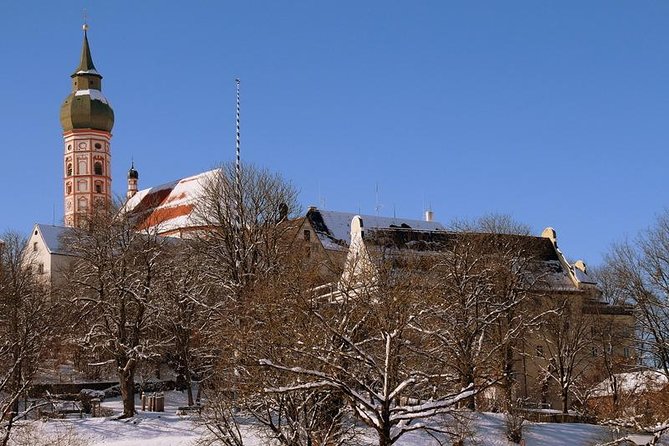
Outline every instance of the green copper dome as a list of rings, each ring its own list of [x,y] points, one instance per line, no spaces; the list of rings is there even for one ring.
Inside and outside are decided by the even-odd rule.
[[[97,71],[93,63],[88,42],[86,28],[84,28],[84,38],[81,58],[79,66],[71,76],[73,81],[73,91],[65,100],[61,107],[60,114],[60,120],[64,131],[70,131],[74,129],[93,129],[111,132],[114,122],[114,113],[109,102],[101,92],[101,83],[102,77]]]

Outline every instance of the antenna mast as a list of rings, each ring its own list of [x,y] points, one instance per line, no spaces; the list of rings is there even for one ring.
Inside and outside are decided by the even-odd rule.
[[[238,212],[238,218],[242,219],[240,214],[241,210],[241,166],[240,143],[240,78],[235,79],[236,85],[236,153],[235,176],[235,182],[238,204],[237,214]]]

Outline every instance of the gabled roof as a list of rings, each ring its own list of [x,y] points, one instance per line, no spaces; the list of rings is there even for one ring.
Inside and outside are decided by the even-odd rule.
[[[525,272],[528,280],[535,281],[540,288],[548,287],[552,290],[572,292],[579,290],[578,285],[574,283],[560,261],[559,255],[550,239],[542,237],[512,234],[418,230],[401,228],[365,229],[363,239],[365,244],[368,248],[393,249],[399,251],[410,251],[420,253],[429,253],[450,252],[458,249],[462,252],[467,246],[471,247],[473,254],[479,253],[493,255],[500,255],[504,258],[509,259],[520,256],[529,262]]]
[[[327,211],[314,208],[310,208],[306,217],[310,222],[322,244],[325,249],[346,250],[351,242],[351,221],[357,214],[347,212]],[[432,221],[431,222],[404,218],[362,215],[366,229],[370,228],[399,228],[436,231],[437,230],[445,230],[445,226],[438,222]]]
[[[71,255],[63,245],[62,241],[65,236],[73,231],[73,228],[68,227],[40,224],[36,224],[35,229],[41,237],[47,250],[50,254],[65,255]]]
[[[372,245],[419,251],[448,251],[458,244],[467,243],[477,244],[486,247],[490,253],[511,249],[520,252],[525,256],[538,261],[558,261],[558,257],[553,245],[549,239],[541,237],[511,234],[441,231],[419,230],[399,228],[365,229],[365,239],[368,244]]]
[[[167,183],[151,188],[141,190],[128,200],[124,207],[124,212],[128,212],[136,219],[135,224],[137,230],[154,230],[162,234],[197,228],[201,226],[193,214],[196,205],[203,195],[205,186],[219,170],[215,169],[189,177]]]

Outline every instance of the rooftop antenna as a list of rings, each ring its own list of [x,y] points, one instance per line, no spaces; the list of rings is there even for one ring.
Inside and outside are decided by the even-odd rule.
[[[318,184],[318,201],[321,208],[321,209],[325,209],[325,199],[322,194],[321,189],[321,183],[319,179]]]
[[[379,213],[382,207],[382,206],[379,201],[379,188],[378,183],[377,181],[375,188],[375,202],[376,200],[375,209],[377,217],[379,216]]]

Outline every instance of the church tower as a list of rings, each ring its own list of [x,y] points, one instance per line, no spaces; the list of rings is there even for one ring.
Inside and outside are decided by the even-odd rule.
[[[114,122],[114,113],[108,101],[101,91],[102,77],[93,64],[87,36],[88,25],[84,25],[83,45],[80,64],[72,75],[72,91],[61,106],[60,119],[63,130],[64,148],[64,224],[70,227],[76,226],[91,216],[94,210],[109,206],[112,200],[111,189],[111,154],[110,150],[111,132]]]

